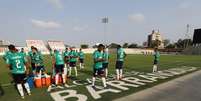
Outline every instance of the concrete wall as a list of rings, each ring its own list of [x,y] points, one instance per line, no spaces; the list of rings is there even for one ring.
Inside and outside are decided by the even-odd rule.
[[[150,49],[130,49],[126,48],[124,49],[127,55],[128,54],[153,54],[154,50]],[[90,49],[83,49],[83,52],[89,54],[93,53],[96,49],[92,48],[88,48]],[[109,49],[109,53],[116,53],[116,49]],[[22,48],[24,48],[27,53],[29,49],[25,47]],[[5,52],[0,52],[0,55],[3,55],[4,53]],[[22,47],[16,47],[20,50]],[[79,48],[75,49],[78,50],[79,50]],[[46,54],[48,54],[47,52]]]

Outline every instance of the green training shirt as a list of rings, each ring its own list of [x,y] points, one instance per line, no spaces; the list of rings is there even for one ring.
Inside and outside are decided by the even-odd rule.
[[[8,57],[6,63],[7,61],[7,64],[11,65],[11,69],[12,67],[11,72],[14,74],[24,74],[25,72],[25,64],[27,61],[23,54],[22,54],[18,52],[14,53],[11,53]]]
[[[98,51],[97,49],[93,54],[94,64],[94,68],[97,69],[103,68],[102,64],[104,63],[102,62],[97,62],[94,60],[98,59],[102,59],[103,57],[103,53]]]

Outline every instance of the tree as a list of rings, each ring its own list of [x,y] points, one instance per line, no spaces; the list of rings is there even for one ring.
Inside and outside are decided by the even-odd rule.
[[[165,47],[167,49],[172,49],[176,48],[175,45],[176,44],[170,44]]]
[[[128,45],[128,48],[138,48],[138,45],[135,43],[131,43],[133,44]]]
[[[89,45],[85,44],[81,44],[80,46],[82,49],[86,49],[89,48]]]
[[[123,46],[123,48],[128,48],[129,43],[128,45],[128,43],[124,43]]]
[[[165,39],[164,41],[164,45],[165,47],[169,45],[170,44],[170,40],[169,39]]]
[[[161,41],[159,40],[154,40],[153,42],[152,40],[151,47],[152,48],[156,48],[157,46],[157,48],[161,45]]]
[[[179,39],[175,44],[177,48],[185,48],[192,45],[193,43],[191,39]]]

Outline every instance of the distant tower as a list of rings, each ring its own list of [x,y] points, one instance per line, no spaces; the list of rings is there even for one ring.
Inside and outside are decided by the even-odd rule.
[[[189,46],[189,42],[191,38],[190,35],[190,25],[188,23],[186,27],[185,39],[187,39],[186,44],[185,42],[184,48],[187,48]]]

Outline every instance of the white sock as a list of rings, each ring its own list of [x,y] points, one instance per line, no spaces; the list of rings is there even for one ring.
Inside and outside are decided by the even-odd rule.
[[[121,69],[119,69],[120,75],[119,74],[120,78],[122,78],[123,74],[123,70]]]
[[[66,66],[64,69],[64,74],[67,75],[67,72],[68,70]]]
[[[95,85],[96,78],[94,76],[92,79],[92,86],[96,86]]]
[[[106,81],[105,77],[102,77],[103,86],[106,87]]]
[[[17,84],[17,88],[19,92],[21,97],[24,97],[24,94],[22,84]]]
[[[109,69],[105,68],[105,75],[107,78],[108,74],[108,70]]]
[[[82,69],[82,63],[80,63],[80,69]]]
[[[117,80],[119,80],[119,69],[116,69]]]
[[[55,82],[57,86],[59,82],[59,74],[56,74],[55,78]]]
[[[63,83],[66,83],[66,76],[67,75],[63,74],[62,73]]]
[[[30,94],[31,93],[30,88],[27,82],[25,83],[24,84],[25,88],[28,94]]]
[[[158,70],[157,65],[155,65],[155,70],[157,73]]]
[[[71,76],[71,71],[72,67],[69,67],[69,76]]]
[[[64,64],[64,67],[67,68],[67,64]]]
[[[77,76],[77,69],[78,68],[74,67],[75,72],[75,76]]]
[[[82,68],[84,68],[83,62],[82,64]]]
[[[156,72],[157,69],[156,65],[153,65],[153,72]]]

